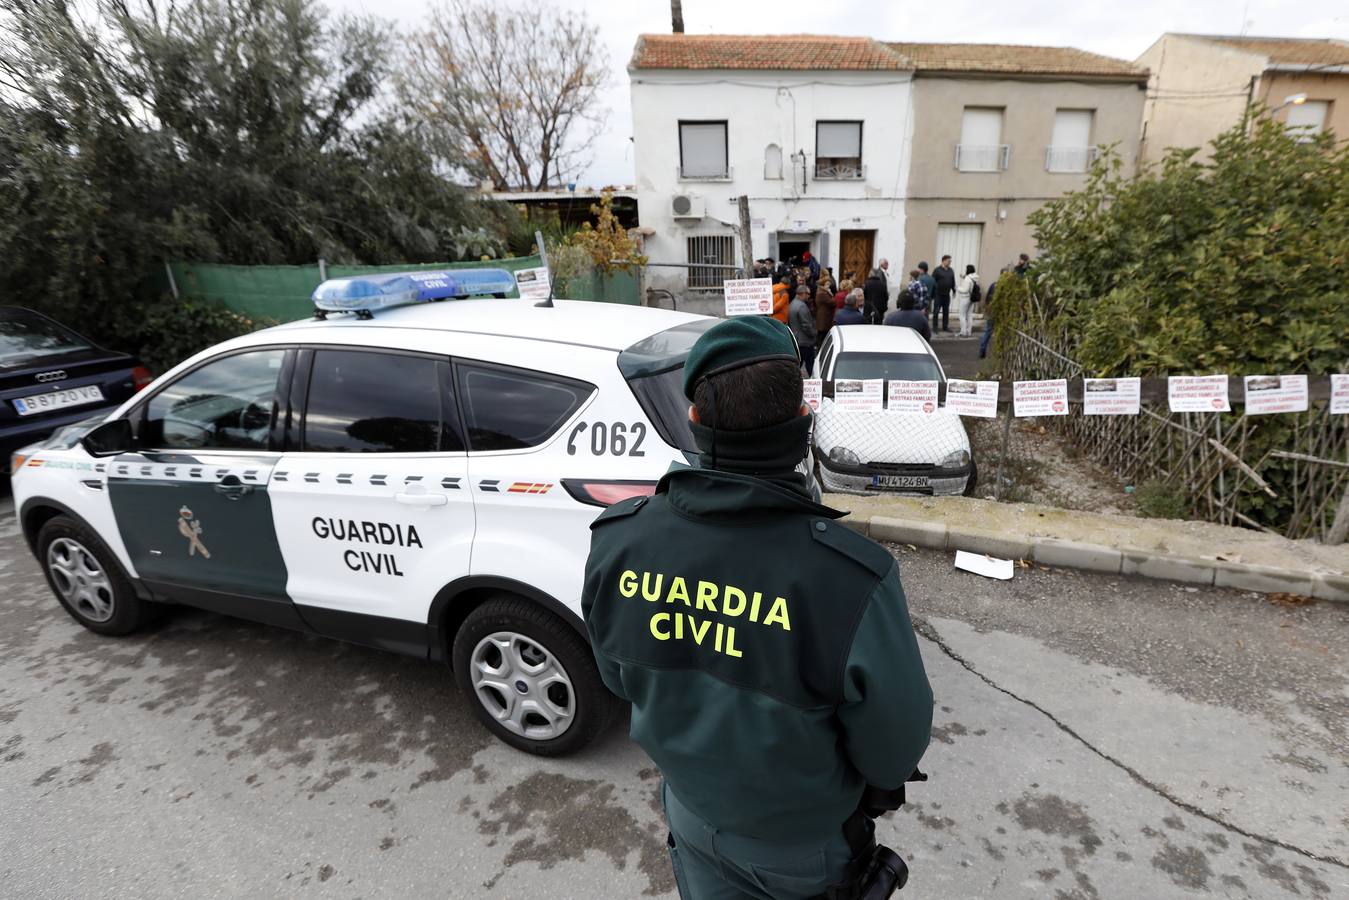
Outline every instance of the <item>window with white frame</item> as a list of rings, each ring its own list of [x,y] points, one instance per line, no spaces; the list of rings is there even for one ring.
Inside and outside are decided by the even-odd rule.
[[[1094,109],[1058,109],[1055,114],[1054,126],[1050,143],[1046,151],[1046,170],[1055,173],[1081,173],[1087,171],[1095,157],[1096,149],[1092,146],[1091,137]]]
[[[727,121],[679,121],[680,158],[680,177],[686,179],[729,179]]]
[[[862,121],[817,121],[815,178],[820,179],[859,179],[864,177],[862,158]]]
[[[993,172],[1008,168],[1010,147],[1002,142],[1001,134],[1004,110],[1000,107],[964,107],[960,143],[956,145],[955,167],[963,172]]]
[[[687,238],[688,286],[691,290],[716,292],[722,290],[723,282],[734,275],[733,270],[724,267],[735,266],[734,257],[735,253],[734,238],[729,235],[695,235]]]
[[[1307,100],[1300,104],[1289,106],[1285,126],[1288,131],[1301,140],[1309,140],[1314,136],[1324,130],[1329,108],[1329,101]]]

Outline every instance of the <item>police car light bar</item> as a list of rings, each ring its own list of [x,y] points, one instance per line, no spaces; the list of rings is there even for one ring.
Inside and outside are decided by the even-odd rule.
[[[436,270],[368,275],[326,280],[317,287],[312,296],[317,318],[325,318],[328,312],[352,312],[361,318],[370,318],[375,310],[404,305],[475,296],[491,296],[503,298],[516,287],[514,278],[508,271],[498,268],[478,268],[474,269]]]

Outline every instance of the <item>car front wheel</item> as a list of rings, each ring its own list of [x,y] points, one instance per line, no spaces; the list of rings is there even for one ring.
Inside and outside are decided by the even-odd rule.
[[[509,596],[486,601],[469,614],[454,638],[452,658],[456,680],[469,697],[476,717],[495,735],[515,748],[542,756],[560,756],[575,752],[591,742],[609,724],[616,702],[601,681],[588,645],[573,627],[536,604]]]
[[[84,627],[98,634],[120,636],[132,633],[148,621],[152,614],[150,604],[136,596],[134,589],[106,544],[84,524],[71,517],[62,515],[45,522],[37,535],[38,557],[49,585],[66,611]]]

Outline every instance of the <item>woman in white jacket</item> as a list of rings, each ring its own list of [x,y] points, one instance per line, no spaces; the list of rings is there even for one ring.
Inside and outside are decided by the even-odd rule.
[[[978,280],[974,264],[967,264],[965,274],[961,278],[956,288],[956,297],[959,320],[959,336],[972,336],[971,297]]]

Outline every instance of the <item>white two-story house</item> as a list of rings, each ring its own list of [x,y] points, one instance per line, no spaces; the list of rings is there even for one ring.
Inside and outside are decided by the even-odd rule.
[[[792,259],[808,249],[841,278],[851,271],[860,280],[885,256],[899,263],[903,249],[913,123],[912,99],[913,63],[878,40],[850,37],[653,34],[639,37],[630,67],[637,191],[648,259],[647,287],[675,293],[681,309],[713,313],[722,310],[721,282],[736,273],[717,266],[740,266],[738,196],[749,197],[753,258]],[[897,278],[891,277],[891,294],[898,290]]]

